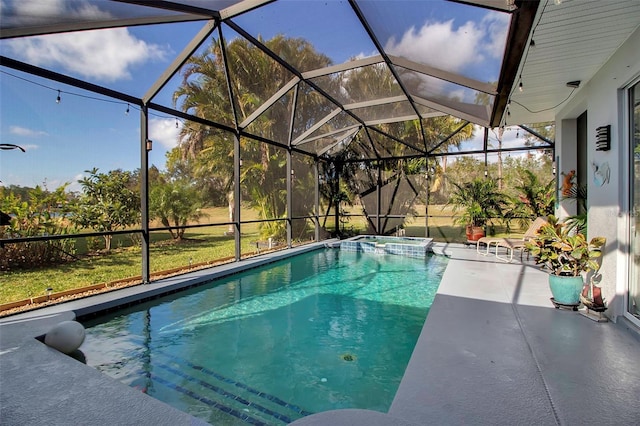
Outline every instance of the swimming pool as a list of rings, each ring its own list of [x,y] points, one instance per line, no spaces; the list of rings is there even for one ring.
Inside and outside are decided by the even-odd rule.
[[[119,380],[177,408],[213,424],[252,424],[281,425],[315,412],[341,408],[359,408],[387,411],[393,399],[435,294],[447,261],[445,257],[435,256],[419,259],[325,249],[303,254],[221,279],[203,286],[85,322],[87,336],[82,347],[88,364]]]

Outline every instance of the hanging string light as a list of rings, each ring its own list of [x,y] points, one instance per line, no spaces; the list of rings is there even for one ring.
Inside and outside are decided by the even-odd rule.
[[[125,102],[117,100],[109,99],[77,93],[70,91],[64,91],[65,95],[72,96],[95,101],[113,104],[126,105],[125,114],[129,115],[131,109],[140,110],[134,103],[133,107],[129,102]],[[6,75],[46,89],[57,93],[55,100],[56,104],[61,104],[61,98],[62,90],[40,83],[34,81],[11,73],[4,70],[0,70],[0,74]],[[171,116],[166,115],[153,112],[154,111],[149,110],[148,115],[161,118],[166,120],[170,120]],[[176,128],[179,128],[178,119],[174,116],[176,123]]]

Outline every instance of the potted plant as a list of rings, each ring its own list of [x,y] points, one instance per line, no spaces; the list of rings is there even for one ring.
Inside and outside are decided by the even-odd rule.
[[[485,235],[485,226],[494,219],[503,217],[503,209],[508,205],[508,197],[499,190],[496,181],[484,178],[477,178],[472,181],[460,184],[454,182],[454,189],[447,204],[453,206],[452,211],[455,213],[460,210],[461,214],[455,219],[454,224],[466,224],[466,233],[468,241],[476,241]]]
[[[606,241],[605,237],[595,237],[588,241],[583,233],[573,233],[566,224],[560,222],[553,216],[549,216],[547,223],[539,229],[537,236],[527,242],[526,247],[539,265],[549,271],[549,283],[555,304],[577,306],[580,302],[580,296],[584,286],[583,273],[598,270],[600,265],[598,259],[602,254],[602,249]]]

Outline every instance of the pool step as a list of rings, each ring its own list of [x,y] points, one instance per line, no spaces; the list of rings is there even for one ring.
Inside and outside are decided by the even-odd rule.
[[[286,406],[280,406],[265,398],[266,394],[259,392],[254,393],[239,391],[226,383],[205,375],[195,373],[189,374],[166,365],[156,364],[163,371],[163,377],[165,372],[170,373],[167,377],[177,377],[180,384],[184,389],[175,389],[212,407],[252,424],[278,425],[287,424],[303,416],[301,414],[290,409]]]
[[[141,380],[151,381],[150,389],[160,386],[173,392],[177,392],[198,401],[211,409],[218,410],[226,415],[231,416],[241,423],[259,425],[285,425],[297,419],[313,413],[288,403],[273,395],[268,394],[231,379],[207,368],[192,363],[184,359],[156,350],[149,369],[151,373],[140,372]],[[149,392],[153,397],[155,392]],[[134,380],[128,381],[133,384]]]

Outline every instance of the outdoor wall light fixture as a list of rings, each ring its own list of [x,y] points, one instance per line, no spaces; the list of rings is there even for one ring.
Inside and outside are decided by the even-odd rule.
[[[152,140],[148,139],[146,141],[146,149],[147,151],[151,151],[152,149],[152,144],[153,144]]]
[[[596,128],[596,151],[607,151],[611,149],[610,133],[611,125],[607,125],[605,126],[601,126]]]
[[[578,88],[580,86],[581,82],[580,80],[575,80],[577,81],[571,81],[566,83],[566,86],[574,89]]]

